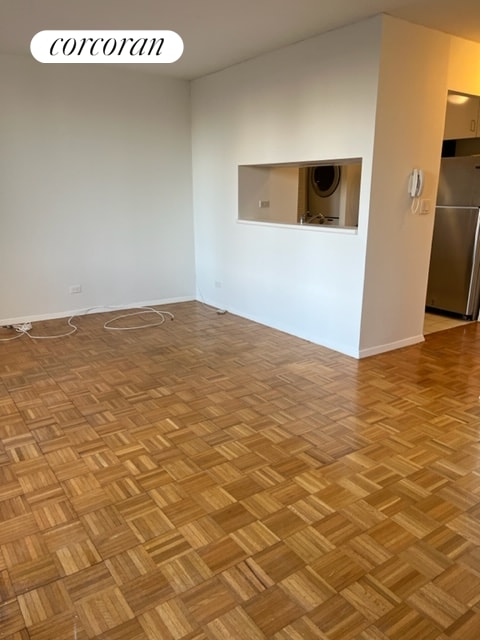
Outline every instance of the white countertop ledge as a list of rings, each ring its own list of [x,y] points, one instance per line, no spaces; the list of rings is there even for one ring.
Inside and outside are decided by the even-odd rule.
[[[244,224],[250,226],[257,226],[281,228],[292,230],[297,230],[302,232],[327,233],[350,235],[358,235],[358,227],[342,227],[331,225],[320,225],[293,223],[282,223],[266,221],[250,220],[242,220],[238,219],[235,221],[239,224]]]

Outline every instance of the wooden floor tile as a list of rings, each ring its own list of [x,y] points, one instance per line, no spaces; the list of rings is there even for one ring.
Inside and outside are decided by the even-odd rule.
[[[275,633],[295,620],[304,614],[305,610],[298,604],[290,599],[284,591],[277,586],[274,586],[252,599],[245,607],[246,612],[267,638],[272,637]]]
[[[49,640],[53,637],[63,640],[70,640],[73,638],[80,640],[87,640],[89,636],[84,628],[79,616],[75,611],[68,610],[31,625],[25,633],[29,634],[25,636],[27,640]]]
[[[359,361],[229,314],[219,315],[205,305],[193,302],[170,305],[176,320],[144,331],[105,332],[105,314],[79,317],[79,332],[61,341],[34,341],[24,338],[0,345],[0,638],[7,640],[300,640],[477,640],[480,636],[480,404],[480,327],[475,323],[428,335],[424,343]],[[35,322],[36,331],[48,333],[64,321]]]
[[[236,606],[236,601],[232,592],[220,579],[215,577],[210,579],[182,594],[181,599],[190,614],[197,623],[201,625],[209,622],[229,611]]]
[[[319,629],[320,628],[327,638],[334,640],[349,640],[358,637],[360,634],[369,624],[367,618],[358,611],[348,600],[337,594],[318,606],[313,611],[309,613],[309,617]]]
[[[63,582],[57,580],[38,588],[30,590],[18,596],[18,600],[27,628],[39,623],[43,622],[56,615],[60,615],[67,611],[71,612],[73,617],[73,604]]]
[[[106,563],[100,563],[92,567],[85,569],[65,578],[63,583],[73,603],[93,596],[96,592],[115,587],[117,583],[109,570]]]
[[[75,603],[75,608],[78,613],[79,618],[89,637],[101,636],[101,634],[111,630],[134,618],[134,614],[122,592],[118,587],[108,589],[95,592],[95,594],[80,600]]]
[[[150,610],[139,616],[140,624],[144,632],[145,636],[148,640],[154,640],[157,638],[172,638],[176,639],[184,638],[195,632],[197,624],[194,618],[192,618],[188,610],[182,601],[177,598],[173,598],[151,610]]]
[[[246,558],[247,554],[241,546],[230,536],[227,536],[204,547],[198,551],[199,555],[213,573],[218,573],[238,563]]]
[[[14,599],[10,599],[0,603],[0,620],[2,633],[7,637],[9,635],[13,637],[16,634],[23,634],[26,624],[19,605],[18,601]]]

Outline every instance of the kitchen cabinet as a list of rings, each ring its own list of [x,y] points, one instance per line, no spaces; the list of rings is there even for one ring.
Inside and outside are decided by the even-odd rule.
[[[479,121],[480,111],[480,97],[469,95],[449,92],[447,100],[447,105],[444,136],[444,139],[458,139],[480,137],[480,125]]]

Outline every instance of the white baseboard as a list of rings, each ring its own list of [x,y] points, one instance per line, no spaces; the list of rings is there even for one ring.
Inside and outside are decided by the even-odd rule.
[[[22,324],[27,322],[31,323],[61,318],[67,318],[81,316],[90,313],[102,313],[111,312],[116,310],[129,309],[134,309],[140,307],[156,306],[176,303],[193,301],[195,297],[180,297],[176,298],[170,298],[158,300],[136,302],[132,302],[120,305],[101,305],[71,310],[66,310],[42,314],[29,315],[3,319],[0,319],[0,327],[16,324]]]
[[[418,335],[398,341],[364,349],[360,349],[358,357],[359,359],[374,355],[398,349],[420,343],[425,340],[423,335]]]

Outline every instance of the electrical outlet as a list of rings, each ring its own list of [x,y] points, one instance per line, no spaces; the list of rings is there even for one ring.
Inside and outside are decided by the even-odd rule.
[[[420,203],[419,213],[424,214],[426,214],[430,212],[431,207],[431,203],[430,199],[422,199],[421,198]]]
[[[78,284],[79,285],[71,285],[69,288],[69,293],[72,294],[78,294],[82,292],[82,286]]]
[[[270,201],[268,200],[259,200],[259,208],[269,208],[270,206]]]

